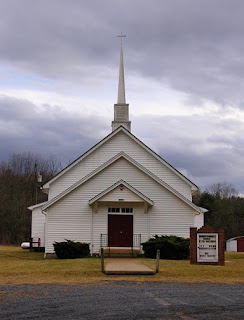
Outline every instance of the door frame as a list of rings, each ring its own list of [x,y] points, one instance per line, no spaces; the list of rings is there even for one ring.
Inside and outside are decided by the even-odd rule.
[[[107,218],[107,227],[108,233],[107,231],[108,237],[108,246],[109,244],[109,236],[110,232],[109,227],[109,217],[110,215],[117,216],[131,216],[132,218],[132,248],[133,246],[133,242],[134,226],[134,217],[133,213],[110,213],[112,212],[108,213]],[[127,247],[126,246],[122,247],[110,247],[113,248],[131,248],[131,246]]]

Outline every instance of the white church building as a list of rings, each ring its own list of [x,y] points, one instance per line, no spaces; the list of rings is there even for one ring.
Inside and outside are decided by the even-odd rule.
[[[49,181],[43,185],[42,191],[48,194],[48,201],[29,207],[32,212],[32,226],[31,237],[35,239],[40,238],[40,246],[45,248],[45,255],[54,253],[53,243],[63,241],[67,239],[89,243],[91,254],[96,254],[100,252],[101,247],[123,249],[133,248],[138,249],[141,243],[156,235],[174,235],[189,238],[189,227],[200,228],[204,223],[204,213],[208,211],[192,203],[192,195],[199,189],[196,185],[178,171],[131,133],[131,123],[129,119],[129,106],[126,102],[125,96],[123,50],[121,44],[118,95],[118,100],[114,107],[114,119],[112,123],[112,132]]]

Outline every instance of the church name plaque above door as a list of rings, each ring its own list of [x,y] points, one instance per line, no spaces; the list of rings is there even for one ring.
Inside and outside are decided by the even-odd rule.
[[[202,233],[203,234],[199,233],[197,235],[197,261],[200,262],[218,262],[218,233],[208,233],[210,234]]]

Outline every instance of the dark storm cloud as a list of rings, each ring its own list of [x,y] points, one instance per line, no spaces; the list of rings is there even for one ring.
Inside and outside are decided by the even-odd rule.
[[[58,107],[51,107],[47,105],[42,106],[41,111],[37,112],[38,108],[29,101],[3,96],[0,99],[0,145],[1,147],[0,160],[6,160],[11,154],[15,153],[30,152],[43,155],[56,154],[66,163],[74,159],[79,156],[88,149],[102,137],[106,131],[105,121],[97,116],[89,117],[65,112]],[[96,134],[93,133],[95,127],[97,127]]]
[[[244,170],[243,166],[244,150],[244,125],[241,121],[229,119],[220,119],[216,117],[211,118],[200,116],[141,116],[135,118],[133,122],[133,127],[139,137],[155,150],[167,161],[176,168],[184,173],[187,173],[188,177],[203,188],[208,184],[218,181],[228,181],[234,184],[240,192],[244,193]]]
[[[162,92],[166,84],[185,93],[188,97],[185,104],[204,109],[203,99],[211,100],[217,103],[221,114],[221,108],[237,108],[244,109],[244,61],[243,20],[244,4],[243,0],[164,0],[145,1],[139,0],[117,2],[110,0],[79,1],[51,0],[36,1],[30,0],[21,1],[9,0],[0,2],[0,67],[10,67],[24,75],[34,75],[38,79],[50,79],[50,88],[71,88],[82,83],[96,87],[98,78],[102,78],[101,84],[107,81],[109,67],[116,71],[113,77],[117,77],[119,39],[115,36],[122,31],[127,35],[124,45],[126,76],[135,79],[142,77],[159,81],[162,85]],[[132,118],[132,131],[159,153],[170,163],[177,168],[187,172],[194,182],[204,184],[226,180],[232,182],[244,194],[243,176],[244,138],[243,122],[235,120],[220,118],[215,112],[205,116],[169,116],[155,117],[150,115]],[[97,117],[82,116],[62,111],[60,107],[51,105],[37,106],[30,101],[17,99],[13,97],[2,96],[0,100],[0,142],[1,148],[0,159],[6,159],[11,153],[27,151],[43,154],[56,153],[66,160],[72,160],[110,132],[110,120]],[[18,84],[23,85],[24,80]]]
[[[84,81],[85,77],[97,78],[97,70],[103,69],[107,66],[113,66],[117,63],[118,47],[115,36],[121,30],[127,34],[125,45],[126,66],[129,74],[135,72],[142,76],[149,76],[169,84],[174,88],[200,98],[213,100],[223,106],[233,104],[237,107],[243,108],[243,100],[242,93],[244,89],[243,79],[244,73],[244,43],[243,39],[244,23],[243,15],[244,9],[244,2],[240,0],[206,0],[144,1],[140,0],[117,2],[111,0],[97,1],[35,1],[26,0],[25,2],[9,0],[0,4],[1,25],[0,32],[1,45],[0,50],[0,58],[2,62],[6,61],[17,66],[46,77],[55,78],[64,77],[71,80]]]
[[[244,187],[243,183],[244,171],[242,161],[244,157],[244,134],[239,135],[235,132],[244,133],[244,124],[236,120],[221,120],[216,117],[209,118],[201,116],[148,116],[132,116],[132,132],[159,154],[172,165],[180,170],[201,187],[219,181],[228,181],[234,184],[239,191],[244,193]],[[40,109],[29,101],[3,96],[0,99],[0,143],[1,147],[0,160],[4,160],[13,153],[28,152],[44,155],[54,154],[60,157],[66,163],[73,160],[91,147],[110,132],[110,120],[96,116],[84,116],[62,110],[59,106],[43,105]]]
[[[0,53],[2,61],[8,61],[22,68],[50,78],[58,78],[61,76],[71,76],[76,77],[77,73],[80,77],[87,73],[86,69],[89,64],[93,67],[104,62],[103,51],[106,51],[106,59],[109,59],[109,54],[110,50],[105,50],[107,41],[103,41],[102,35],[106,38],[109,31],[106,23],[97,13],[92,11],[80,2],[55,1],[32,2],[27,0],[24,5],[20,2],[11,0],[7,3],[0,3],[1,20],[0,37],[2,42]]]

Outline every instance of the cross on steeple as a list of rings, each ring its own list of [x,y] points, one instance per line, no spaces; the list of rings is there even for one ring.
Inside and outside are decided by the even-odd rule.
[[[127,36],[125,35],[123,35],[121,31],[121,34],[116,37],[120,37],[120,38],[121,48],[122,46],[122,38]]]

